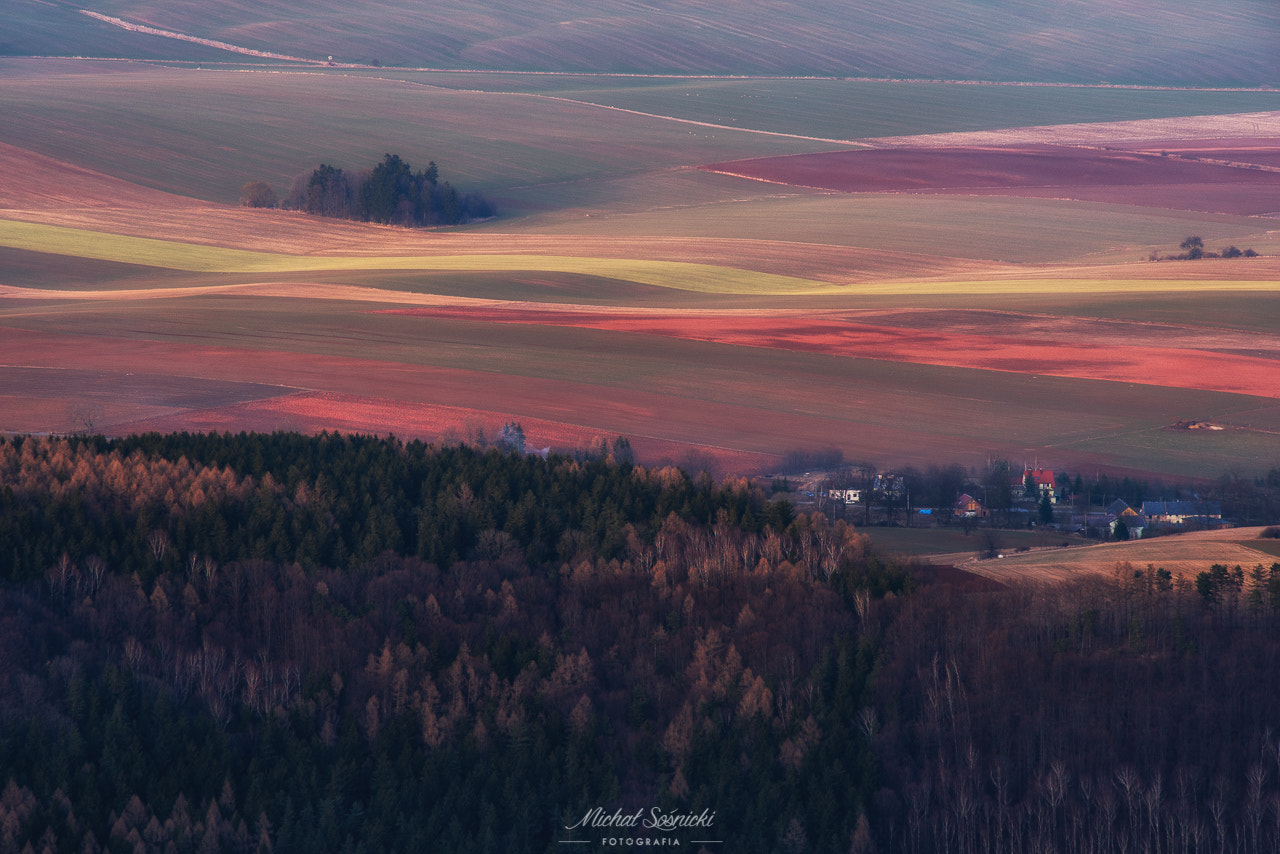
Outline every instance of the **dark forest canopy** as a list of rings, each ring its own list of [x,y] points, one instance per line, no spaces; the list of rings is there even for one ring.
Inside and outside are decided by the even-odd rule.
[[[736,852],[1129,851],[1276,851],[1280,837],[1280,567],[1213,568],[1194,582],[1148,566],[1061,587],[995,585],[883,560],[852,526],[766,500],[759,487],[605,458],[579,460],[358,436],[275,434],[0,439],[0,851],[353,851],[546,852],[591,809],[715,814],[715,837]]]
[[[387,153],[381,162],[371,169],[354,172],[323,163],[313,171],[299,176],[282,206],[322,216],[408,226],[452,225],[494,216],[492,205],[478,193],[462,194],[447,182],[440,181],[438,168],[433,160],[424,170],[415,172],[399,155]]]

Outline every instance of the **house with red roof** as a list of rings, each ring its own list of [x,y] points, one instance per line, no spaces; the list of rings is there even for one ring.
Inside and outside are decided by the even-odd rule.
[[[1032,482],[1039,496],[1048,496],[1052,504],[1057,504],[1058,494],[1055,473],[1051,470],[1043,470],[1026,468],[1019,477],[1011,478],[1011,485],[1015,491],[1015,495],[1022,495],[1026,487],[1029,478]]]

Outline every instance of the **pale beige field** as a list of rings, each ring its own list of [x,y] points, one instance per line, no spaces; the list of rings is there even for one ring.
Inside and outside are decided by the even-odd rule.
[[[951,147],[1047,144],[1097,146],[1101,147],[1151,140],[1244,139],[1280,136],[1280,112],[1262,112],[1207,116],[1193,116],[1093,123],[1076,123],[982,131],[971,131],[895,137],[882,137],[866,141],[872,145],[887,147]]]
[[[1258,539],[1263,527],[1196,532],[1125,542],[1040,550],[1007,554],[1002,558],[980,560],[971,554],[949,555],[934,559],[941,563],[953,562],[965,570],[997,580],[1025,579],[1048,581],[1062,581],[1090,574],[1114,574],[1118,565],[1127,563],[1143,571],[1150,565],[1190,580],[1214,564],[1240,565],[1247,570],[1259,564],[1269,567],[1279,559],[1265,548],[1275,549],[1275,539]]]

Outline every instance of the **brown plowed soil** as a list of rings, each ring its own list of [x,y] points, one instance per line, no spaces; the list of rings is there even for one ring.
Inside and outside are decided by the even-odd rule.
[[[1280,140],[1270,138],[1230,139],[1181,139],[1140,142],[1123,142],[1106,146],[1112,149],[1143,152],[1159,155],[1173,155],[1185,158],[1192,158],[1267,166],[1280,168]]]
[[[0,143],[0,175],[21,176],[21,180],[0,180],[0,209],[31,210],[141,210],[183,208],[214,209],[218,206],[148,188],[58,160],[26,149]]]
[[[711,164],[705,170],[775,183],[854,193],[928,193],[977,194],[1063,198],[1248,215],[1280,211],[1280,173],[1198,161],[1186,156],[1168,157],[1142,150],[1128,151],[1043,144],[1001,147],[916,148],[842,151],[766,158]],[[1249,162],[1262,162],[1280,148],[1280,140],[1272,140],[1270,150],[1260,141],[1249,147]]]

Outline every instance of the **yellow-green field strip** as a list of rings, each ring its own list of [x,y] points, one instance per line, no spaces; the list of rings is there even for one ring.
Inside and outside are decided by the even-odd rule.
[[[779,294],[830,293],[834,286],[806,279],[711,265],[663,261],[524,254],[498,255],[380,256],[299,256],[241,250],[127,236],[40,224],[0,220],[0,246],[31,251],[191,272],[222,273],[278,273],[355,270],[493,271],[539,271],[583,274],[669,288],[708,293]]]
[[[996,278],[979,280],[905,281],[844,285],[715,265],[653,260],[530,254],[481,254],[414,256],[304,256],[259,252],[129,236],[20,221],[0,220],[0,247],[189,272],[218,273],[288,273],[355,270],[409,270],[475,272],[537,271],[580,274],[693,292],[756,295],[848,294],[852,295],[1005,294],[1064,294],[1160,292],[1191,292],[1213,290],[1275,291],[1275,281],[1133,280],[1120,277],[1092,278]]]

